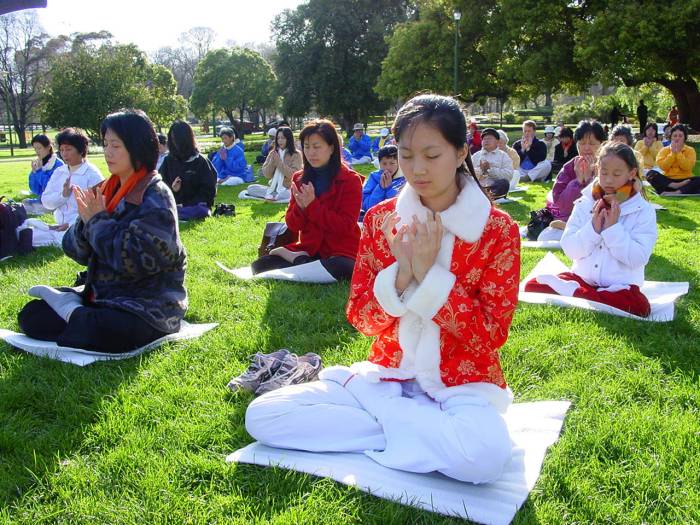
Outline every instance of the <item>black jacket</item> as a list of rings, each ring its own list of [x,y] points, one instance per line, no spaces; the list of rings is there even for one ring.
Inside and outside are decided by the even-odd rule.
[[[173,181],[180,176],[182,183],[179,192],[173,191],[176,203],[183,206],[192,206],[204,202],[209,208],[213,206],[216,194],[216,185],[217,177],[216,170],[208,159],[199,153],[186,161],[181,161],[172,154],[168,154],[161,165],[159,171],[167,185],[172,188]]]

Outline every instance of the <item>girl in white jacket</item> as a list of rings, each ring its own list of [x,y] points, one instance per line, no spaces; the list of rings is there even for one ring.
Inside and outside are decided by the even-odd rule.
[[[633,150],[624,143],[608,143],[601,148],[598,154],[597,171],[598,178],[582,192],[582,196],[576,203],[561,240],[563,250],[573,262],[571,271],[556,275],[541,275],[527,282],[525,290],[529,292],[550,293],[583,298],[612,306],[635,315],[646,317],[650,312],[649,302],[639,289],[644,281],[644,269],[650,257],[657,238],[656,212],[646,199],[640,177],[640,170]]]

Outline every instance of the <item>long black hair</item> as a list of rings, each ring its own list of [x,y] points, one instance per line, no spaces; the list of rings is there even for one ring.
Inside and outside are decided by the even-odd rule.
[[[183,162],[190,158],[194,155],[198,153],[194,132],[190,124],[184,121],[178,120],[173,123],[169,129],[167,138],[167,142],[169,153],[179,160]]]
[[[398,112],[392,126],[392,133],[399,144],[401,137],[409,128],[421,122],[429,124],[435,127],[449,143],[459,150],[464,148],[467,144],[467,124],[463,109],[457,100],[451,97],[432,94],[423,94],[415,97],[406,102]],[[481,186],[473,165],[471,154],[468,147],[466,147],[467,155],[464,163],[456,171],[458,185],[461,189],[461,175],[470,176],[476,183],[485,195],[490,198],[489,193]]]
[[[286,144],[285,149],[288,155],[294,155],[296,152],[296,146],[295,146],[293,133],[290,127],[286,126],[278,127],[275,136],[275,150],[277,147],[277,138],[280,133],[282,133],[286,140]]]
[[[37,134],[31,139],[31,144],[38,143],[44,147],[48,147],[50,150],[50,156],[54,153],[50,138],[44,134]]]

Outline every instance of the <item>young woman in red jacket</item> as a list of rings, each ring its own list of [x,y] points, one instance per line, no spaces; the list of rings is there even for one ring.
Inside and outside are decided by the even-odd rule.
[[[255,260],[251,266],[254,274],[270,270],[307,264],[318,268],[309,267],[305,270],[328,273],[337,280],[351,279],[361,232],[357,223],[362,199],[362,180],[359,175],[341,162],[341,149],[337,132],[332,122],[319,118],[306,125],[300,135],[304,165],[303,169],[293,175],[291,188],[292,196],[286,214],[285,221],[289,229],[299,234],[299,242],[271,250],[270,255]]]
[[[363,334],[374,337],[368,360],[354,365],[329,367],[321,372],[319,381],[287,387],[265,394],[251,403],[246,414],[246,427],[253,437],[270,446],[316,451],[362,452],[384,466],[412,472],[438,472],[463,481],[482,483],[498,480],[511,457],[511,441],[502,416],[512,399],[500,365],[498,350],[506,341],[517,301],[520,261],[518,225],[504,212],[495,208],[480,186],[471,165],[466,138],[466,122],[458,102],[448,97],[424,94],[407,102],[397,115],[393,130],[399,146],[399,163],[408,183],[397,197],[377,205],[366,214],[347,307],[348,320]]]

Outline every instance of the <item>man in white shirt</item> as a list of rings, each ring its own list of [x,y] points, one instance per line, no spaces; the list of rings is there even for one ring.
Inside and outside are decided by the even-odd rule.
[[[498,148],[499,134],[494,128],[487,128],[482,131],[482,149],[477,152],[473,155],[473,162],[476,174],[479,178],[482,185],[490,191],[494,199],[502,198],[506,196],[509,190],[511,181],[513,174],[513,162],[506,152]]]

